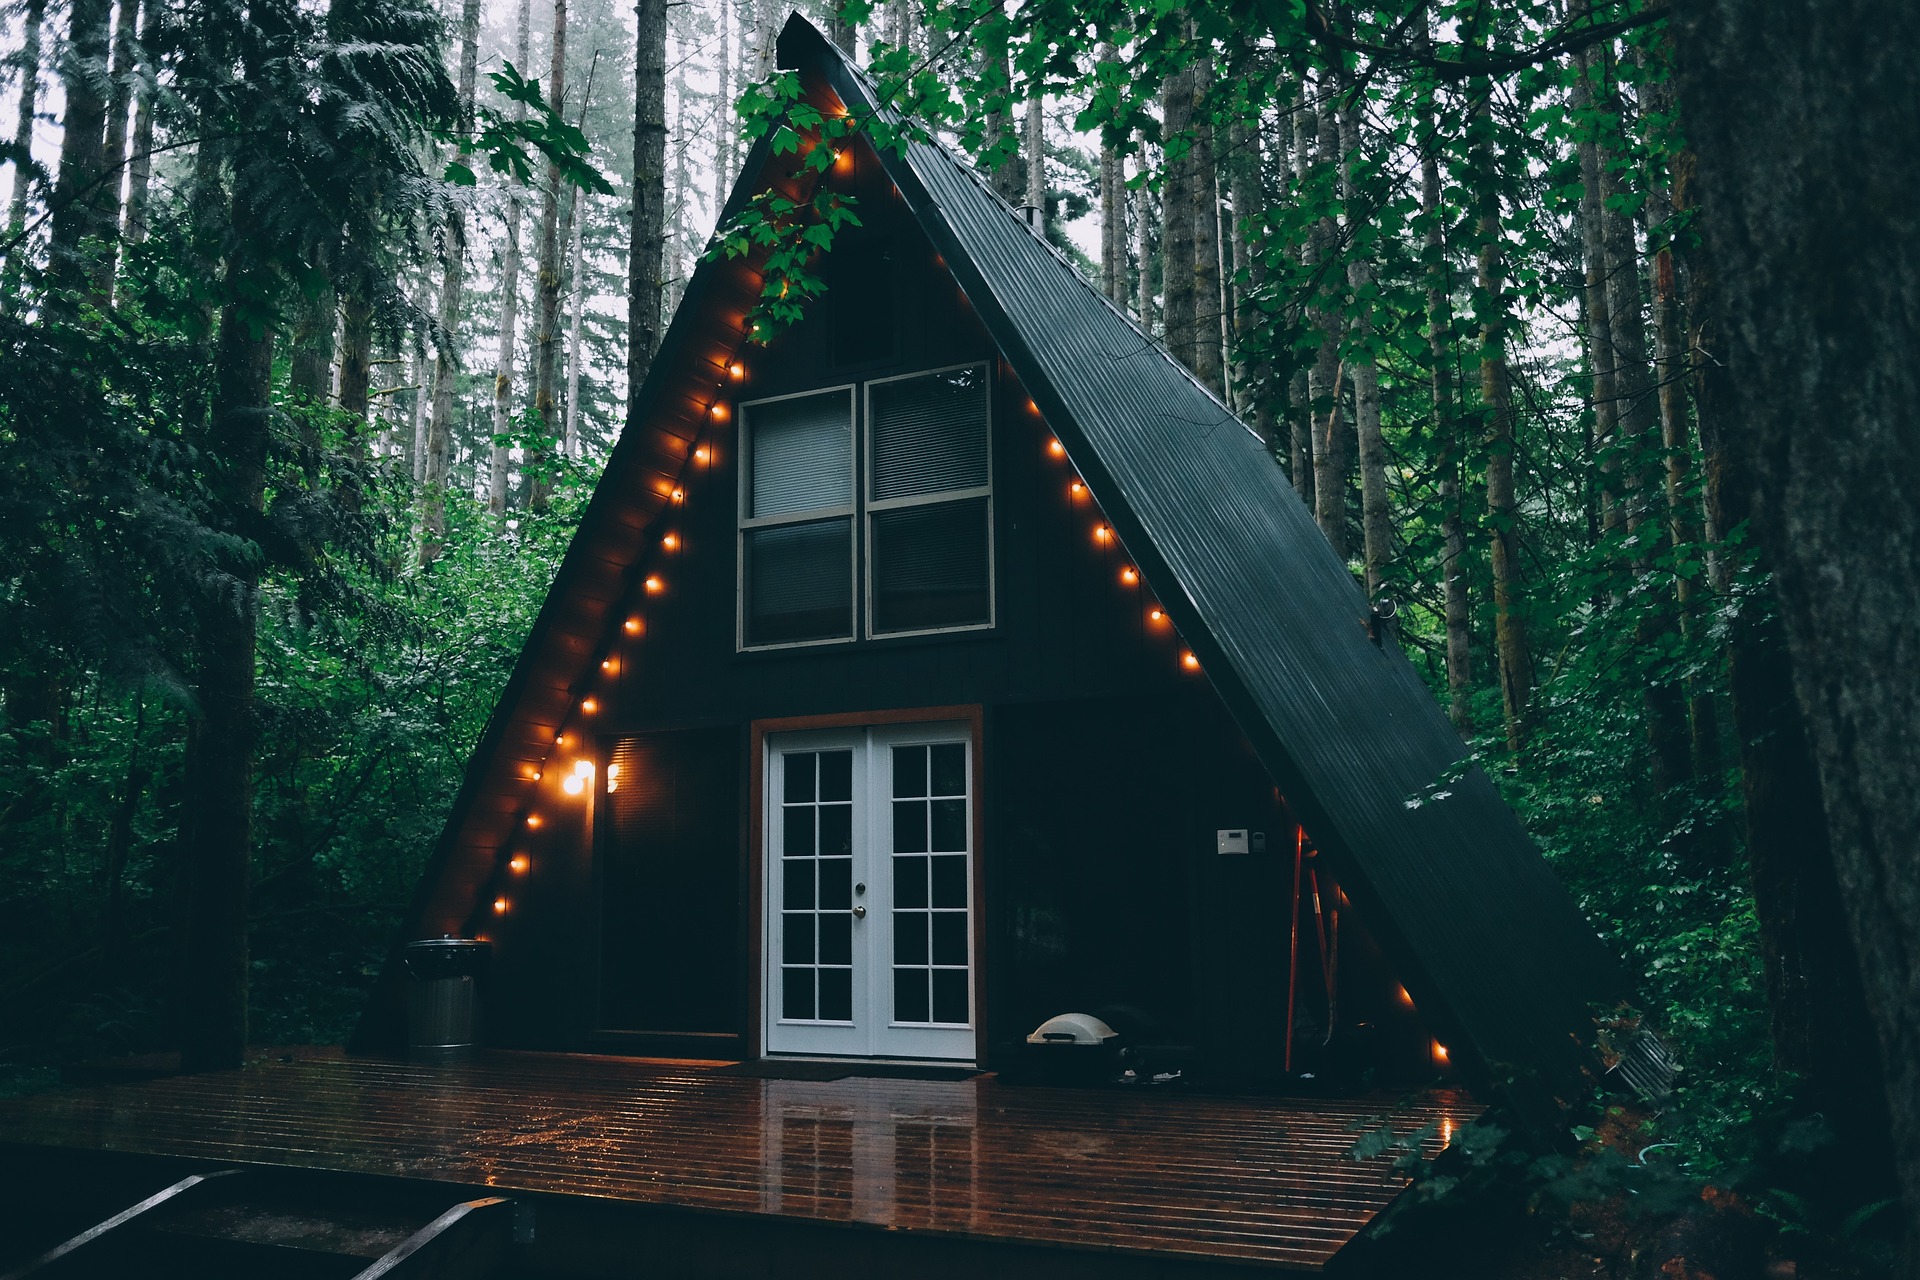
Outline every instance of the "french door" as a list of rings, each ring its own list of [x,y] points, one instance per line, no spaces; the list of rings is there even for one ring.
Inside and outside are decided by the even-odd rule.
[[[765,776],[765,1042],[769,1053],[970,1060],[975,1056],[972,915],[974,792],[970,728],[965,724],[915,724],[768,736]]]

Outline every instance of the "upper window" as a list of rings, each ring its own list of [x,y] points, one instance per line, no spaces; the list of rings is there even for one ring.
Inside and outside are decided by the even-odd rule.
[[[741,644],[751,648],[990,626],[992,621],[988,368],[972,365],[867,383],[858,425],[853,387],[757,402],[743,408],[744,458],[741,500]],[[860,617],[855,617],[855,582],[864,582]]]

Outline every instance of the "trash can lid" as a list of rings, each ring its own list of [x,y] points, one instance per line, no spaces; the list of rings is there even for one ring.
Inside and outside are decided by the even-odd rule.
[[[492,944],[483,940],[449,936],[418,940],[406,944],[405,955],[408,970],[416,978],[427,979],[475,975],[484,966],[490,954]]]

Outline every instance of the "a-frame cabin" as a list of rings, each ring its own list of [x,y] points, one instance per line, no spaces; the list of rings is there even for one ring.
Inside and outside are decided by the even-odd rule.
[[[762,285],[752,260],[700,264],[470,769],[407,924],[407,938],[479,934],[494,944],[482,1011],[490,1045],[734,1060],[784,1055],[929,1060],[1013,1068],[1038,1023],[1071,1010],[1101,1014],[1137,1038],[1176,1046],[1195,1081],[1455,1078],[1536,1105],[1582,1087],[1595,1006],[1622,994],[1614,962],[1461,742],[1257,437],[941,145],[883,153],[852,142],[823,179],[857,199],[862,222],[823,262],[830,290],[802,323],[763,346],[747,342],[742,321]],[[779,55],[822,111],[876,111],[871,82],[797,15],[780,36]],[[403,1044],[402,976],[393,964],[362,1027],[362,1048]],[[750,154],[730,207],[793,173],[764,143]]]

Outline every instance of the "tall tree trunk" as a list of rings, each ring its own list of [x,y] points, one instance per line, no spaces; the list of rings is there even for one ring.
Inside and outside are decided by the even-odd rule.
[[[1138,189],[1135,212],[1135,224],[1137,272],[1135,310],[1141,329],[1150,336],[1155,333],[1158,319],[1154,275],[1155,254],[1153,240],[1154,230],[1158,223],[1154,215],[1152,190],[1144,184]],[[1139,166],[1140,171],[1151,172],[1143,153]]]
[[[194,715],[187,768],[187,808],[192,815],[185,859],[186,905],[181,951],[180,1030],[183,1068],[191,1072],[240,1066],[247,1038],[251,759],[255,730],[253,709],[258,571],[244,558],[230,569],[230,581],[203,600],[195,642]],[[272,327],[251,323],[240,303],[229,303],[221,313],[207,449],[222,464],[210,473],[216,499],[230,524],[241,529],[264,510],[274,339]],[[227,296],[254,299],[265,285],[264,270],[240,256],[251,241],[245,225],[235,225],[236,251],[226,263]],[[235,201],[234,222],[241,224],[244,205]]]
[[[141,0],[120,0],[112,42],[111,75],[102,161],[103,174],[107,175],[106,199],[103,203],[103,217],[113,224],[103,230],[103,247],[95,267],[94,289],[97,296],[111,299],[119,249],[118,243],[122,217],[120,194],[123,180],[121,175],[127,162],[128,133],[135,80]]]
[[[511,445],[507,442],[513,434],[513,386],[518,325],[523,201],[521,184],[509,178],[505,216],[505,241],[502,251],[502,296],[492,414],[492,444],[489,454],[488,503],[491,514],[502,515],[507,511]],[[531,0],[518,0],[516,46],[517,65],[524,66],[531,60]],[[514,105],[514,120],[523,122],[527,113],[523,103]]]
[[[1478,80],[1471,89],[1475,100],[1471,119],[1480,305],[1481,391],[1488,430],[1486,481],[1498,668],[1508,749],[1517,751],[1528,734],[1533,678],[1533,661],[1523,609],[1524,584],[1519,552],[1514,466],[1515,433],[1506,347],[1510,324],[1505,295],[1502,225],[1490,105],[1491,86]]]
[[[1449,718],[1463,735],[1472,733],[1471,624],[1462,474],[1464,465],[1461,423],[1454,406],[1451,297],[1452,283],[1446,249],[1439,153],[1441,147],[1433,87],[1429,82],[1419,92],[1416,143],[1420,152],[1422,242],[1422,269],[1425,279],[1433,434],[1440,445],[1440,494],[1443,548],[1442,574]],[[1423,21],[1416,35],[1422,52],[1431,51],[1430,37]]]
[[[839,49],[850,56],[856,55],[857,49],[858,26],[847,14],[843,0],[836,0],[832,7],[832,15],[830,27],[830,38]]]
[[[448,210],[446,250],[438,310],[424,481],[420,497],[420,539],[417,562],[424,568],[438,558],[444,548],[447,477],[453,436],[454,384],[460,362],[456,353],[462,346],[459,335],[464,303],[466,231],[466,208],[456,200]],[[463,137],[472,134],[475,121],[480,0],[462,0],[458,78],[458,130]]]
[[[1167,79],[1163,92],[1163,181],[1161,195],[1163,226],[1160,248],[1165,338],[1169,351],[1191,369],[1196,362],[1197,300],[1195,294],[1192,179],[1193,71],[1187,67]]]
[[[103,942],[110,964],[123,964],[129,935],[126,906],[126,870],[133,843],[133,827],[152,769],[142,756],[145,729],[144,696],[135,693],[135,717],[120,794],[115,804],[107,836],[107,895],[103,933]]]
[[[1598,108],[1592,86],[1594,54],[1586,49],[1577,58],[1578,75],[1573,90],[1573,109],[1580,122],[1579,154],[1582,184],[1579,219],[1584,267],[1582,302],[1587,337],[1586,350],[1595,451],[1599,454],[1599,504],[1602,528],[1610,534],[1620,531],[1625,511],[1620,474],[1618,417],[1620,401],[1616,390],[1614,368],[1616,346],[1611,331],[1607,282],[1607,263],[1602,202],[1604,195],[1603,170],[1596,119]]]
[[[1024,123],[1024,144],[1026,177],[1025,204],[1038,212],[1033,215],[1035,229],[1044,231],[1046,220],[1047,192],[1047,178],[1045,161],[1044,110],[1044,95],[1036,94],[1028,100]]]
[[[53,196],[49,251],[48,306],[56,314],[71,314],[81,289],[90,289],[95,281],[92,242],[110,233],[106,219],[111,194],[105,166],[104,141],[108,103],[103,90],[109,79],[109,42],[112,0],[71,0],[69,36],[59,64],[65,99],[59,168]]]
[[[1290,457],[1293,486],[1310,510],[1317,510],[1313,468],[1313,388],[1310,362],[1297,363],[1289,382]],[[1303,78],[1291,111],[1290,145],[1293,197],[1296,204],[1303,199],[1312,174],[1312,147],[1317,134],[1317,116],[1309,105],[1310,83]],[[1319,257],[1312,234],[1302,238],[1296,249],[1304,276],[1310,277]],[[1296,303],[1296,309],[1288,318],[1303,331],[1310,326],[1312,311],[1302,303]]]
[[[1024,168],[1010,118],[1013,110],[1011,61],[1004,44],[982,57],[982,71],[986,80],[989,106],[986,114],[983,147],[988,159],[990,186],[1009,206],[1021,203],[1025,191]]]
[[[1193,370],[1198,378],[1224,400],[1226,392],[1223,352],[1223,307],[1217,165],[1213,137],[1211,94],[1214,79],[1212,56],[1204,50],[1191,69],[1193,146],[1188,158],[1189,189],[1192,202],[1194,302]]]
[[[560,173],[557,165],[549,163],[542,192],[533,359],[534,409],[539,421],[538,438],[529,452],[529,507],[537,513],[546,511],[552,487],[547,473],[557,432],[555,385],[558,344],[560,268]],[[554,0],[548,93],[557,110],[563,109],[565,94],[565,63],[568,11],[567,0]]]
[[[1279,447],[1272,364],[1266,353],[1267,336],[1259,303],[1268,288],[1265,233],[1266,207],[1261,166],[1261,139],[1258,116],[1239,118],[1234,124],[1231,144],[1234,155],[1231,183],[1235,228],[1235,272],[1246,280],[1238,295],[1235,319],[1235,355],[1257,431],[1270,449]]]
[[[663,288],[666,113],[665,51],[667,10],[665,0],[638,0],[639,38],[636,74],[634,157],[635,202],[630,233],[628,296],[629,300],[627,421],[631,426],[639,415],[639,394],[658,347],[663,310]]]
[[[1122,160],[1114,140],[1103,128],[1099,162],[1099,176],[1101,220],[1101,284],[1106,295],[1124,308],[1126,248],[1125,195],[1122,173]],[[1100,64],[1109,67],[1117,66],[1119,56],[1111,43],[1101,43],[1096,56]]]
[[[15,59],[21,75],[14,142],[15,152],[6,231],[14,247],[7,253],[4,276],[0,276],[0,306],[11,312],[18,304],[28,247],[22,237],[26,223],[32,174],[29,162],[37,109],[42,35],[47,0],[28,0],[23,16],[23,44]]]
[[[1338,271],[1338,230],[1330,215],[1321,217],[1311,234],[1316,269],[1309,320],[1320,338],[1316,359],[1307,372],[1312,415],[1309,441],[1312,452],[1316,519],[1325,537],[1343,562],[1349,558],[1349,430],[1345,422],[1342,399],[1343,365],[1339,353],[1342,322],[1331,301],[1344,292],[1344,275]],[[1314,183],[1332,189],[1338,170],[1340,148],[1330,81],[1324,78],[1314,87],[1320,98],[1314,114]]]
[[[566,361],[566,386],[564,402],[564,449],[569,457],[577,459],[583,456],[579,432],[578,397],[584,306],[587,290],[584,275],[584,218],[576,223],[573,238],[569,276],[571,295],[571,313]],[[585,193],[575,192],[574,200],[578,201]]]
[[[756,82],[763,82],[774,73],[776,61],[776,48],[780,7],[777,0],[754,0],[753,78]]]
[[[1371,298],[1374,291],[1373,266],[1369,250],[1359,243],[1362,201],[1353,166],[1364,153],[1358,94],[1343,87],[1345,102],[1340,114],[1342,205],[1351,242],[1346,278],[1354,299],[1355,314],[1349,332],[1347,361],[1354,390],[1354,410],[1362,504],[1363,570],[1368,598],[1377,598],[1384,587],[1386,566],[1392,556],[1392,533],[1386,470],[1386,453],[1381,420],[1381,391],[1377,364],[1371,348],[1373,331]]]
[[[373,345],[373,315],[371,305],[363,296],[360,289],[354,288],[347,293],[342,304],[342,320],[340,342],[339,406],[350,421],[348,431],[357,437],[365,420],[370,402],[372,349]]]
[[[1677,14],[1678,87],[1686,134],[1697,150],[1702,256],[1715,288],[1703,306],[1716,330],[1724,369],[1726,492],[1744,498],[1762,564],[1772,572],[1812,758],[1817,767],[1841,911],[1855,945],[1868,1013],[1876,1031],[1909,1240],[1909,1271],[1920,1243],[1920,897],[1920,734],[1920,650],[1920,361],[1920,230],[1910,212],[1920,206],[1920,114],[1920,10],[1902,0],[1702,0]]]
[[[301,295],[297,302],[289,356],[289,397],[294,403],[321,406],[326,404],[330,395],[336,323],[338,308],[335,292],[330,284],[320,286],[312,296]]]
[[[730,93],[732,5],[723,0],[718,7],[717,20],[718,48],[715,67],[717,85],[715,118],[716,158],[713,171],[712,205],[716,225],[723,212],[727,197],[735,177],[731,148],[732,139],[737,127],[733,98]]]
[[[414,389],[410,411],[410,430],[406,451],[409,473],[416,485],[424,485],[426,475],[428,404],[430,400],[432,357],[423,347],[417,347],[413,353]]]
[[[135,86],[133,123],[128,160],[127,192],[123,208],[121,239],[128,247],[145,242],[149,231],[148,208],[153,156],[155,86],[151,74],[139,72]],[[144,6],[138,42],[144,47],[152,36],[161,6],[149,4]]]

